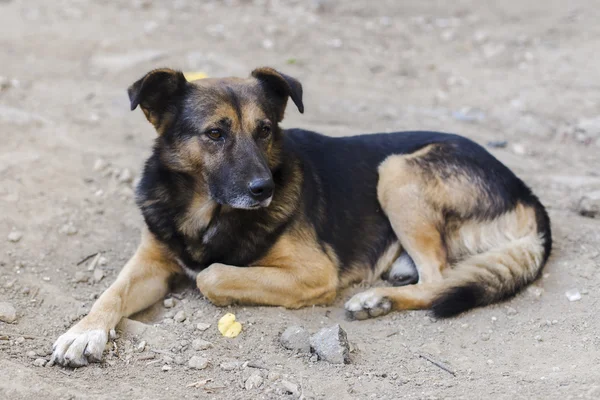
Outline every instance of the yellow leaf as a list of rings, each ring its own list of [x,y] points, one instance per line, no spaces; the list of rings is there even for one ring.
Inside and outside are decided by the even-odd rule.
[[[227,313],[219,320],[218,324],[218,328],[222,335],[226,337],[233,338],[239,335],[242,329],[242,325],[236,321],[235,315],[231,313]]]
[[[208,76],[207,74],[201,71],[194,71],[192,72],[184,72],[184,75],[187,81],[192,81],[207,78]]]

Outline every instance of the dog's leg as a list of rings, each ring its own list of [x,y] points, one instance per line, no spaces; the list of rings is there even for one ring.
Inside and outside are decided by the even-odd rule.
[[[146,308],[162,298],[168,292],[168,282],[170,277],[179,271],[179,266],[170,259],[162,245],[149,233],[145,232],[142,236],[142,241],[136,253],[124,267],[113,284],[103,293],[93,306],[90,313],[64,334],[58,338],[53,347],[52,361],[66,366],[77,367],[86,365],[90,362],[100,361],[107,341],[109,331],[115,327],[122,317],[128,316]]]
[[[335,299],[338,282],[337,266],[322,250],[314,240],[306,240],[297,234],[289,233],[281,237],[275,245],[263,259],[256,262],[256,266],[238,267],[220,264],[214,264],[197,275],[197,284],[201,292],[213,303],[220,306],[236,303],[261,305],[282,306],[289,308],[298,308],[311,305],[329,304]]]
[[[374,288],[358,294],[351,298],[345,305],[349,318],[362,319],[383,315],[393,310],[429,308],[442,285],[442,271],[447,267],[447,257],[441,234],[438,229],[443,218],[430,203],[426,185],[417,167],[406,160],[417,155],[408,156],[391,156],[379,168],[378,199],[403,247],[414,262],[419,274],[419,284],[394,288]]]

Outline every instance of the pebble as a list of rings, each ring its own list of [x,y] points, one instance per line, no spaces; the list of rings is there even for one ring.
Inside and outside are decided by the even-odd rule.
[[[104,160],[100,158],[95,161],[93,168],[94,171],[101,171],[105,169],[108,165],[108,163]]]
[[[205,350],[211,347],[212,347],[212,343],[208,341],[200,339],[194,339],[192,343],[192,348],[197,351]]]
[[[172,367],[169,365],[163,365],[162,367],[162,371],[166,371],[164,372],[172,370]]]
[[[173,298],[168,298],[163,301],[163,306],[166,308],[171,308],[175,306],[175,299]]]
[[[13,231],[8,234],[7,239],[11,242],[15,243],[20,241],[23,236],[22,232],[18,231]]]
[[[595,218],[597,217],[600,218],[600,191],[596,191],[585,194],[580,200],[578,206],[578,210],[579,214],[586,217]]]
[[[206,358],[198,356],[193,356],[188,362],[188,366],[193,369],[197,369],[200,370],[204,369],[208,366],[209,360]]]
[[[32,350],[32,351],[27,352],[27,357],[33,359],[37,358],[37,354],[36,352]]]
[[[181,356],[176,356],[173,362],[178,365],[184,365],[185,363],[185,361],[183,357]]]
[[[220,364],[220,368],[225,371],[232,371],[238,369],[241,364],[237,361],[230,361],[228,362],[224,362]]]
[[[25,338],[23,337],[18,337],[15,341],[16,344],[23,344],[25,342]]]
[[[132,182],[133,180],[133,176],[130,170],[126,168],[122,170],[118,176],[117,179],[120,183],[126,183],[128,184]]]
[[[17,318],[16,311],[14,307],[11,303],[5,302],[0,302],[0,321],[8,323],[13,323],[15,322]]]
[[[96,268],[93,273],[93,281],[96,283],[100,282],[104,277],[104,271],[98,268]]]
[[[81,283],[86,282],[90,279],[89,278],[87,274],[85,272],[81,271],[77,271],[75,274],[75,282]]]
[[[102,266],[106,266],[108,264],[108,260],[104,257],[100,256],[102,257],[99,257],[98,261],[98,265]]]
[[[72,236],[78,233],[78,229],[71,223],[70,223],[63,225],[59,230],[59,232],[68,236]]]
[[[205,331],[210,328],[211,324],[203,323],[199,323],[196,325],[196,329],[201,331]]]
[[[280,339],[280,343],[287,349],[296,351],[302,353],[310,353],[310,337],[309,332],[302,327],[298,326],[290,326],[281,334]]]
[[[141,341],[136,347],[136,352],[143,352],[145,350],[147,343],[146,341]]]
[[[263,379],[259,372],[254,372],[247,380],[246,378],[245,384],[244,386],[246,390],[253,390],[251,389],[259,388],[263,383]]]
[[[41,358],[38,358],[33,361],[33,365],[37,367],[44,367],[46,365],[47,361],[45,359]]]
[[[482,333],[481,336],[481,340],[484,341],[489,341],[490,339],[490,335],[487,333]]]
[[[573,302],[581,300],[582,297],[581,296],[580,292],[576,289],[571,289],[564,293],[570,302]]]
[[[505,140],[499,140],[497,141],[491,141],[487,142],[487,146],[493,148],[505,148],[508,144],[509,143]]]
[[[180,323],[184,322],[187,318],[187,313],[186,315],[185,311],[181,310],[175,314],[174,319],[175,321]]]
[[[346,364],[350,362],[349,353],[349,345],[346,332],[339,326],[341,325],[337,324],[331,327],[324,328],[319,331],[310,338],[310,342],[311,346],[320,359],[335,364]]]
[[[517,310],[514,308],[510,307],[506,307],[506,314],[510,316],[513,316],[517,314]]]
[[[534,338],[536,341],[541,342],[543,341],[542,336],[540,335],[536,335]]]
[[[528,152],[527,151],[524,145],[520,144],[514,144],[512,147],[513,152],[518,155],[524,155]]]
[[[285,392],[292,394],[293,396],[297,396],[300,394],[299,390],[298,385],[286,380],[282,380],[280,383]]]

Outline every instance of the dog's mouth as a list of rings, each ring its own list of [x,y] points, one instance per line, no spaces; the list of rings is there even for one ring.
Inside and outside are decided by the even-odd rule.
[[[249,207],[247,208],[253,210],[254,210],[267,207],[271,204],[273,196],[271,196],[263,201],[257,202]]]

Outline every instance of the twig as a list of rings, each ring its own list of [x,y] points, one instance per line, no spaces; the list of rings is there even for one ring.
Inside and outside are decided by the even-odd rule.
[[[73,374],[68,372],[67,372],[61,369],[58,369],[58,373],[59,372],[67,376],[71,376]]]
[[[37,339],[46,339],[46,338],[38,336],[21,334],[15,334],[0,332],[0,338],[5,337],[3,336],[10,337],[23,337],[24,339],[28,339],[32,340]],[[8,339],[4,339],[2,340],[6,340]]]
[[[205,386],[207,383],[212,381],[214,379],[210,378],[208,378],[189,384],[185,386],[189,388],[192,387],[199,388]]]
[[[156,359],[158,360],[154,360],[149,362],[145,364],[147,366],[157,363],[161,361],[160,359]]]
[[[78,266],[84,263],[90,259],[94,257],[99,254],[100,254],[100,252],[96,252],[96,253],[91,254],[85,257],[81,260],[78,262],[77,262],[76,266]]]
[[[420,357],[428,361],[439,368],[447,372],[453,376],[456,376],[456,373],[442,363],[435,360],[423,354],[419,354],[419,358]]]
[[[174,354],[170,352],[161,350],[150,349],[152,350],[149,350],[155,353],[165,355],[170,357],[174,357]]]

